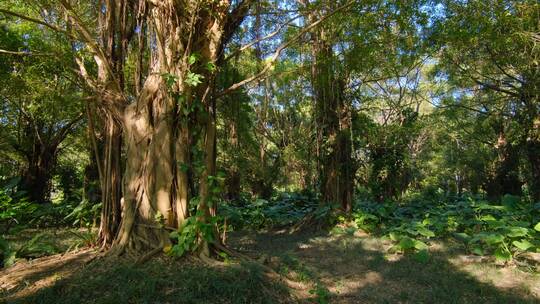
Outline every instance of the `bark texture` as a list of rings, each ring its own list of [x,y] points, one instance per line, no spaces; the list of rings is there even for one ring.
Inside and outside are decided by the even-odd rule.
[[[193,193],[190,179],[198,177],[199,208],[204,216],[197,219],[203,222],[216,213],[212,198],[212,179],[215,174],[216,147],[215,102],[213,98],[214,70],[206,67],[217,64],[225,43],[243,15],[236,15],[238,7],[230,13],[230,1],[208,1],[204,2],[192,0],[180,1],[166,0],[150,3],[146,21],[152,41],[149,72],[137,100],[126,108],[123,118],[126,146],[126,167],[124,179],[124,211],[121,226],[113,247],[116,252],[142,252],[159,248],[169,244],[168,232],[164,227],[179,228],[189,216],[188,203]],[[202,172],[196,176],[191,167],[192,148],[199,141],[201,145],[204,165]],[[208,255],[208,245],[200,247]]]

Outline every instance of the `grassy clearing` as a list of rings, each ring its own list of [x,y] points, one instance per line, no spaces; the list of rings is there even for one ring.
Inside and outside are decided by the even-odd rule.
[[[343,229],[332,232],[309,232],[289,234],[285,231],[255,232],[233,232],[228,240],[230,246],[265,263],[283,276],[297,283],[294,287],[275,277],[269,276],[256,264],[240,264],[233,262],[219,266],[209,266],[190,259],[173,260],[168,258],[159,258],[145,264],[136,266],[126,261],[99,259],[87,264],[85,259],[68,261],[70,254],[57,258],[51,257],[51,263],[44,267],[28,263],[26,276],[20,279],[16,288],[2,291],[5,303],[476,303],[540,303],[540,274],[529,269],[515,266],[498,266],[490,260],[469,259],[460,243],[434,241],[429,248],[429,260],[425,262],[417,260],[414,255],[389,254],[388,249],[393,245],[392,241],[366,234],[358,230],[352,234]],[[7,269],[0,276],[0,281],[6,278]],[[14,267],[26,266],[22,262]],[[64,263],[65,267],[53,263]],[[16,273],[24,273],[20,268]]]
[[[291,278],[311,282],[310,292],[303,300],[307,302],[332,303],[540,303],[540,275],[536,273],[528,273],[516,268],[508,267],[500,267],[490,262],[472,264],[464,261],[463,251],[457,244],[445,243],[436,243],[430,247],[430,259],[426,262],[420,262],[412,255],[388,254],[387,249],[392,246],[392,242],[357,232],[356,234],[331,234],[323,233],[290,235],[286,233],[240,234],[234,239],[235,246],[251,254],[262,253],[279,256],[271,260],[272,266]]]
[[[31,294],[20,296],[10,296],[6,303],[289,303],[293,301],[286,288],[268,278],[258,266],[249,264],[218,267],[211,267],[192,262],[180,262],[159,259],[143,265],[135,267],[130,263],[123,261],[113,261],[99,260],[64,277],[56,277],[54,283]]]

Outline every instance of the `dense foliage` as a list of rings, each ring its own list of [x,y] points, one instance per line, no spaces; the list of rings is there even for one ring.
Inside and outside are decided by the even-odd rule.
[[[346,234],[360,229],[392,240],[391,253],[413,253],[424,262],[432,240],[455,240],[462,243],[466,252],[508,262],[524,252],[540,252],[540,4],[535,0],[407,1],[308,1],[166,1],[160,6],[151,1],[33,1],[5,0],[0,5],[0,248],[6,266],[18,258],[33,258],[61,251],[39,235],[18,246],[9,243],[25,230],[54,227],[86,228],[77,232],[81,244],[98,245],[119,254],[138,255],[162,251],[176,257],[192,254],[219,257],[229,231],[293,228],[342,229]]]

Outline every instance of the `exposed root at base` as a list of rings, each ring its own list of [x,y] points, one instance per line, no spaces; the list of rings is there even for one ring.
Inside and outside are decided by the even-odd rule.
[[[148,253],[139,258],[136,262],[136,264],[144,264],[154,256],[163,251],[164,246],[160,246],[152,250]]]

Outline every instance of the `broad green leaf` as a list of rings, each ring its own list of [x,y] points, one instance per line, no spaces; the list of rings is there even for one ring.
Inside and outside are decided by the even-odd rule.
[[[425,263],[429,261],[429,253],[427,249],[422,249],[424,250],[421,250],[416,253],[415,252],[414,258],[418,261],[422,263]]]
[[[528,229],[521,227],[511,227],[510,229],[509,227],[509,232],[506,234],[510,237],[522,237],[527,235],[528,233]]]
[[[422,235],[426,237],[434,237],[435,235],[436,234],[432,231],[424,227],[419,227],[418,230],[418,232]]]
[[[490,221],[496,221],[496,218],[491,215],[485,215],[481,217],[480,216],[480,220],[485,222]]]
[[[409,237],[405,237],[400,240],[399,245],[403,250],[407,250],[410,249],[415,248],[416,243],[415,240],[414,240]]]
[[[415,240],[414,243],[414,248],[418,249],[419,250],[427,250],[428,246],[427,244],[421,241]]]
[[[178,231],[176,230],[172,231],[169,235],[169,238],[173,239],[177,239],[179,235]]]
[[[522,240],[520,241],[513,241],[512,244],[517,248],[523,251],[525,251],[535,246],[527,240]]]
[[[398,241],[400,238],[399,234],[395,232],[391,232],[390,231],[389,236],[392,241]]]
[[[534,228],[536,231],[540,231],[540,222],[536,224]]]
[[[505,261],[503,262],[510,261],[512,258],[512,254],[507,250],[501,247],[500,247],[496,249],[494,253],[495,258],[499,261]]]
[[[489,234],[483,239],[487,244],[492,245],[498,244],[503,242],[504,240],[504,236],[500,234],[494,233],[493,234]]]
[[[471,237],[466,233],[462,233],[464,232],[460,233],[454,233],[455,238],[456,238],[461,241],[466,242],[470,241]]]
[[[485,253],[484,249],[480,246],[476,246],[470,251],[473,253],[477,255],[481,256],[485,255]]]

